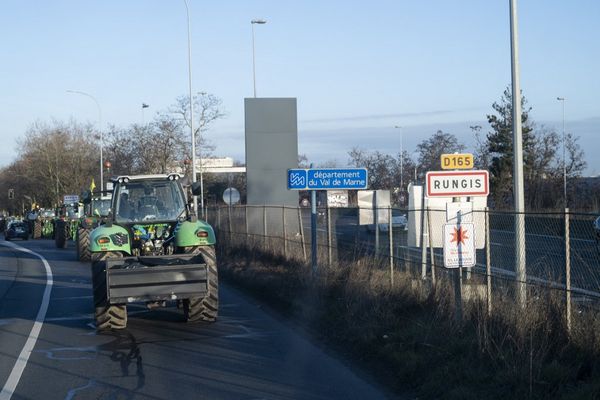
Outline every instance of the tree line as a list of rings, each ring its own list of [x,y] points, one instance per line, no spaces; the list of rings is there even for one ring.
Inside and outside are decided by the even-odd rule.
[[[586,167],[583,150],[578,143],[578,138],[569,133],[565,135],[564,143],[565,151],[564,163],[562,154],[563,139],[561,134],[547,127],[537,125],[530,117],[530,110],[525,97],[521,95],[525,197],[527,210],[559,209],[564,206],[563,191],[563,171],[566,171],[568,185],[567,198],[571,208],[582,210],[597,210],[600,187],[589,186],[581,177],[583,171]],[[408,153],[392,155],[377,151],[371,152],[356,148],[349,151],[349,162],[352,166],[369,168],[369,187],[373,189],[392,189],[392,197],[398,205],[403,205],[403,194],[408,182],[422,182],[427,171],[440,170],[440,156],[446,153],[463,152],[467,148],[454,134],[439,131],[417,145],[418,155],[414,161]],[[490,191],[489,204],[494,209],[513,209],[513,149],[512,126],[512,94],[509,86],[502,95],[500,100],[492,104],[493,112],[486,116],[489,127],[487,134],[482,126],[470,126],[475,142],[473,150],[476,168],[488,170],[490,174]],[[404,182],[404,188],[400,188],[400,181]]]
[[[0,209],[15,213],[28,208],[34,203],[43,207],[53,207],[60,204],[64,194],[78,194],[93,182],[100,188],[100,133],[97,127],[72,121],[64,121],[34,122],[19,142],[16,160],[0,170]],[[579,179],[586,166],[583,151],[572,134],[567,134],[564,143],[566,153],[564,164],[562,156],[563,137],[553,129],[537,125],[530,117],[531,109],[522,95],[522,116],[526,207],[530,210],[557,209],[563,205],[562,180],[563,167],[567,175],[569,204],[573,209],[596,210],[600,205],[600,188],[583,184],[584,179]],[[177,169],[189,174],[191,166],[189,97],[181,96],[169,107],[156,113],[151,122],[123,127],[110,126],[103,134],[104,144],[103,149],[104,159],[110,162],[110,169],[105,170],[105,176],[162,173]],[[369,169],[369,189],[391,189],[393,202],[397,205],[406,206],[406,186],[411,182],[423,182],[426,171],[440,170],[440,156],[445,153],[464,152],[468,147],[453,134],[439,130],[417,145],[415,159],[407,152],[393,154],[356,148],[350,149],[348,165]],[[472,151],[475,157],[476,168],[490,170],[490,206],[496,209],[511,209],[513,200],[512,189],[513,162],[512,129],[512,101],[510,87],[504,91],[499,101],[492,104],[492,113],[487,115],[488,127],[470,126],[475,142]],[[205,133],[214,122],[225,115],[220,99],[212,94],[200,93],[194,97],[196,149],[202,149],[204,159],[215,149],[206,139]],[[245,177],[236,175],[224,178],[206,174],[204,178],[208,203],[218,202],[219,193],[233,183],[245,198]],[[308,167],[308,157],[299,155],[299,167]],[[319,167],[337,167],[337,162],[326,162]]]
[[[84,124],[71,120],[67,122],[53,120],[49,122],[35,122],[29,127],[24,136],[17,144],[17,155],[13,162],[0,170],[0,208],[13,214],[28,210],[33,204],[47,208],[53,208],[62,203],[63,196],[67,194],[79,194],[94,183],[100,190],[100,130],[91,124]],[[102,132],[103,144],[103,157],[111,166],[103,165],[105,181],[112,175],[165,173],[179,167],[185,174],[191,167],[191,143],[189,101],[188,96],[180,96],[168,109],[157,112],[152,121],[146,124],[134,124],[121,128],[111,125],[106,132]],[[200,93],[194,97],[194,124],[197,149],[202,149],[207,156],[214,148],[206,139],[204,134],[216,120],[225,116],[221,101],[216,95]]]

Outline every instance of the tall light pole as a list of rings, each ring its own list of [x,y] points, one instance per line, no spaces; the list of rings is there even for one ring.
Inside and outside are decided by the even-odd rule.
[[[567,191],[567,187],[566,164],[566,157],[565,146],[566,142],[565,125],[565,97],[557,97],[557,100],[562,102],[562,139],[563,173],[563,188],[564,204],[564,208],[568,208]]]
[[[256,98],[256,84],[255,63],[255,38],[254,25],[257,24],[266,24],[267,21],[262,19],[255,19],[251,21],[252,31],[252,49],[253,71],[253,78],[254,98]]]
[[[404,198],[403,193],[403,142],[403,130],[402,126],[396,126],[393,128],[400,129],[400,180],[401,178],[400,187],[402,195],[402,198]]]
[[[194,122],[194,112],[192,90],[192,77],[191,38],[191,28],[189,8],[187,0],[184,0],[187,18],[188,38],[188,64],[189,100],[190,122],[190,127],[192,147],[192,183],[196,183],[196,158]],[[198,201],[197,196],[193,195],[193,205],[194,211],[198,216]],[[201,203],[202,215],[204,218],[203,185],[201,180]]]
[[[524,213],[525,209],[524,192],[523,147],[521,118],[522,118],[518,43],[517,0],[510,0],[510,27],[511,51],[512,106],[513,150],[513,165],[514,171],[513,176],[515,212],[515,263],[517,275],[518,287],[518,300],[520,305],[524,308],[526,300],[526,268],[525,225]]]
[[[80,94],[89,98],[93,100],[96,105],[98,109],[98,127],[100,134],[100,185],[101,191],[104,190],[103,177],[103,143],[102,120],[102,115],[101,108],[97,99],[93,96],[85,92],[74,90],[67,90],[68,93]]]

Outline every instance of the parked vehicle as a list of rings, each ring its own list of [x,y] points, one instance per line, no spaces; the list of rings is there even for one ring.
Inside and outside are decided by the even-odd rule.
[[[5,240],[10,241],[10,240],[19,238],[23,240],[28,240],[29,236],[29,225],[27,222],[19,221],[10,222],[5,232]]]
[[[407,229],[408,221],[407,216],[405,214],[401,215],[392,216],[392,231],[406,231]],[[379,222],[378,227],[380,232],[389,232],[389,222]],[[374,232],[375,230],[375,224],[366,225],[368,230]]]

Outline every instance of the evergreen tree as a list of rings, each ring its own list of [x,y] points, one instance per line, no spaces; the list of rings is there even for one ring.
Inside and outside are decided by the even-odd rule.
[[[496,113],[487,115],[487,119],[492,129],[487,136],[490,158],[489,170],[490,174],[490,193],[495,208],[503,208],[513,204],[513,147],[512,124],[512,94],[510,86],[505,89],[500,102],[494,102],[492,106]],[[526,99],[521,95],[521,104],[522,112],[521,116],[523,145],[524,175],[529,177],[534,161],[534,148],[535,136],[533,130],[533,124],[529,118],[530,107],[528,107]]]

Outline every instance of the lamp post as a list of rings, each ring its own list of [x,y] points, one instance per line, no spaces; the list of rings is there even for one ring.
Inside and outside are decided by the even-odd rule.
[[[255,63],[255,40],[254,25],[257,24],[266,24],[267,21],[262,19],[255,19],[251,21],[252,31],[252,49],[253,71],[253,82],[254,94],[254,98],[256,98],[256,84]]]
[[[149,105],[145,103],[142,103],[141,110],[142,108],[142,125],[145,125],[145,114],[144,112],[145,108],[149,108]]]
[[[523,149],[522,126],[521,120],[522,116],[518,40],[517,0],[510,0],[510,24],[511,58],[512,102],[513,156],[513,187],[515,211],[515,263],[517,275],[518,287],[518,302],[524,308],[527,296],[526,287],[526,256],[525,233],[525,221],[524,217],[525,207],[524,192]]]
[[[401,179],[400,186],[401,192],[403,193],[403,142],[403,130],[402,126],[396,126],[393,128],[400,129],[400,181]]]
[[[191,27],[188,1],[184,0],[187,18],[188,36],[188,68],[189,100],[190,122],[190,127],[192,147],[192,183],[196,183],[196,158],[194,122],[194,112],[192,90],[192,72],[191,49]],[[193,195],[193,205],[194,211],[198,216],[198,201],[197,196]],[[204,211],[203,192],[202,183],[201,181],[201,204],[202,214]]]
[[[418,159],[419,155],[419,150],[416,150],[412,152],[412,154],[414,157],[414,181],[416,185],[417,179]]]
[[[100,176],[101,190],[104,190],[103,177],[103,143],[102,120],[102,115],[101,108],[97,99],[93,96],[85,92],[74,90],[67,90],[68,93],[80,94],[89,98],[93,100],[96,105],[98,109],[98,120],[100,136]]]
[[[563,188],[564,204],[564,208],[568,208],[567,192],[567,188],[566,165],[566,156],[565,147],[566,143],[565,124],[565,97],[558,97],[556,99],[562,103],[562,139],[563,173]]]

